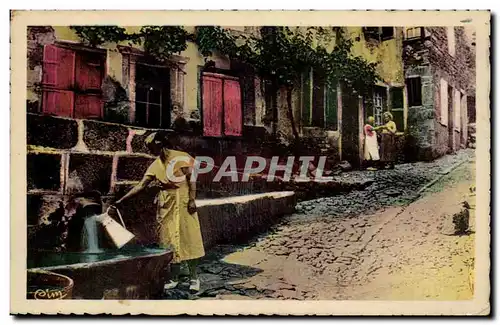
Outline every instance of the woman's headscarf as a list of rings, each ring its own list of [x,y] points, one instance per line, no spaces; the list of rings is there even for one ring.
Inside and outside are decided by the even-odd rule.
[[[393,116],[392,113],[388,112],[384,112],[384,116],[390,117],[388,118],[392,121],[393,120]]]
[[[146,147],[154,143],[156,145],[163,147],[169,147],[170,145],[166,132],[162,131],[158,131],[150,134],[145,140]]]

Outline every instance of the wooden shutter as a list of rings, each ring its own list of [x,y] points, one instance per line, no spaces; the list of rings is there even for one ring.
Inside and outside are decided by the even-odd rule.
[[[74,116],[76,118],[98,118],[102,117],[103,103],[99,94],[88,94],[84,95],[80,94],[77,94],[75,99]]]
[[[42,83],[47,86],[51,86],[55,87],[57,83],[58,56],[57,51],[58,53],[58,48],[52,45],[45,45],[44,49],[43,60],[43,72]]]
[[[76,82],[77,86],[80,90],[87,91],[91,90],[100,91],[101,89],[103,74],[103,59],[101,54],[95,53],[79,53],[76,57],[76,68],[75,72],[76,78]]]
[[[311,121],[311,83],[310,72],[306,73],[302,76],[302,111],[302,124],[305,126],[309,126]]]
[[[103,114],[103,102],[101,99],[101,89],[104,70],[104,58],[98,53],[88,53],[84,52],[77,54],[76,59],[75,79],[78,92],[76,95],[75,101],[74,114],[75,118],[100,118]]]
[[[240,84],[239,81],[235,80],[226,79],[224,82],[224,120],[225,124],[224,133],[225,135],[236,136],[242,136],[242,104]]]
[[[44,51],[43,70],[43,84],[54,88],[68,90],[73,86],[74,82],[75,52],[71,50],[57,47],[53,45],[45,45]]]
[[[47,114],[51,114],[55,115],[68,117],[72,117],[73,113],[73,109],[74,95],[72,91],[58,90],[47,90],[43,92],[43,112]]]
[[[324,77],[320,74],[313,71],[313,88],[312,92],[313,96],[312,97],[312,117],[311,126],[319,127],[324,128],[325,126],[325,81]]]
[[[330,130],[338,130],[338,108],[337,89],[336,85],[330,84],[326,88],[325,114],[326,124],[326,128]]]
[[[203,76],[203,121],[204,135],[209,136],[221,136],[222,134],[222,79],[207,76]]]
[[[72,50],[57,47],[53,45],[45,45],[44,50],[42,81],[44,87],[44,91],[42,101],[42,111],[45,113],[68,117],[71,117],[73,113],[73,105],[74,95],[72,91],[72,87],[74,83],[74,65],[75,55]]]
[[[390,89],[391,111],[398,131],[404,131],[404,109],[403,88],[399,87],[394,87]]]

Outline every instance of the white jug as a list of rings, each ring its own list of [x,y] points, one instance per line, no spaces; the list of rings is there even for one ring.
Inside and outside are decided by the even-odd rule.
[[[106,213],[100,215],[96,217],[96,220],[102,224],[105,230],[117,248],[121,248],[122,247],[135,237],[131,232],[127,230],[124,223],[121,215],[118,209],[116,209],[118,215],[122,224],[121,225],[108,215],[109,207]]]

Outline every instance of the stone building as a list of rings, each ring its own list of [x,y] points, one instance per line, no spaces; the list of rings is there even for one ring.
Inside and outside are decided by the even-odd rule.
[[[421,160],[431,160],[448,153],[454,152],[467,146],[469,117],[475,119],[475,56],[474,33],[463,27],[413,27],[405,29],[404,50],[404,71],[408,95],[408,117],[409,147],[415,148],[407,154]]]
[[[342,37],[353,40],[352,55],[361,57],[368,62],[377,62],[377,71],[382,80],[374,86],[372,98],[362,98],[358,95],[347,91],[341,85],[331,88],[313,71],[302,77],[301,85],[295,89],[292,99],[293,112],[304,147],[309,148],[311,155],[326,155],[335,161],[346,160],[355,166],[359,165],[363,157],[363,126],[367,116],[373,115],[376,119],[377,124],[382,124],[382,115],[384,111],[391,111],[395,118],[398,130],[400,150],[403,149],[403,135],[406,128],[407,106],[403,68],[402,50],[403,46],[403,29],[398,27],[342,27]],[[292,139],[290,121],[287,115],[285,92],[279,92],[277,98],[277,127],[280,135],[287,139]],[[338,35],[332,31],[330,37],[323,38],[324,46],[332,48],[336,45]],[[270,97],[265,103],[273,102]]]
[[[243,168],[241,160],[250,155],[272,156],[280,154],[280,143],[289,141],[291,135],[290,120],[287,116],[286,99],[283,92],[271,93],[249,67],[216,55],[210,57],[207,64],[194,43],[189,42],[186,51],[172,57],[170,63],[161,65],[148,59],[141,46],[127,44],[107,44],[92,48],[84,46],[71,28],[62,26],[28,28],[27,121],[28,224],[38,224],[40,216],[53,212],[65,198],[74,193],[92,189],[101,192],[107,198],[122,192],[140,178],[152,159],[143,144],[144,138],[154,130],[173,129],[181,134],[182,146],[193,155],[212,156],[217,167],[226,156],[237,156],[238,167]],[[406,129],[408,112],[402,61],[403,28],[387,27],[344,27],[344,35],[354,40],[353,53],[378,64],[378,71],[383,80],[374,88],[373,100],[366,100],[355,94],[344,92],[341,85],[329,87],[312,71],[304,76],[292,96],[293,113],[304,147],[310,149],[311,155],[327,155],[333,164],[345,159],[357,166],[362,156],[362,124],[367,115],[374,115],[380,124],[383,111],[392,110],[401,136]],[[213,197],[244,194],[266,191],[266,184],[255,182],[232,182],[213,184],[208,174],[198,185],[199,197]],[[226,27],[236,33],[255,33],[257,27]],[[333,32],[322,40],[332,49],[337,35]],[[131,33],[140,27],[125,27]],[[195,27],[184,27],[191,33]]]

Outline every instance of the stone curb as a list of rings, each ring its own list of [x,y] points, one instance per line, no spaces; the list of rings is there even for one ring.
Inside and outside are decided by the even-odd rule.
[[[440,175],[433,180],[424,185],[417,193],[415,197],[415,200],[419,198],[422,194],[424,192],[428,189],[447,175],[465,163],[470,161],[470,159],[464,159],[462,160],[443,171],[438,174]]]

